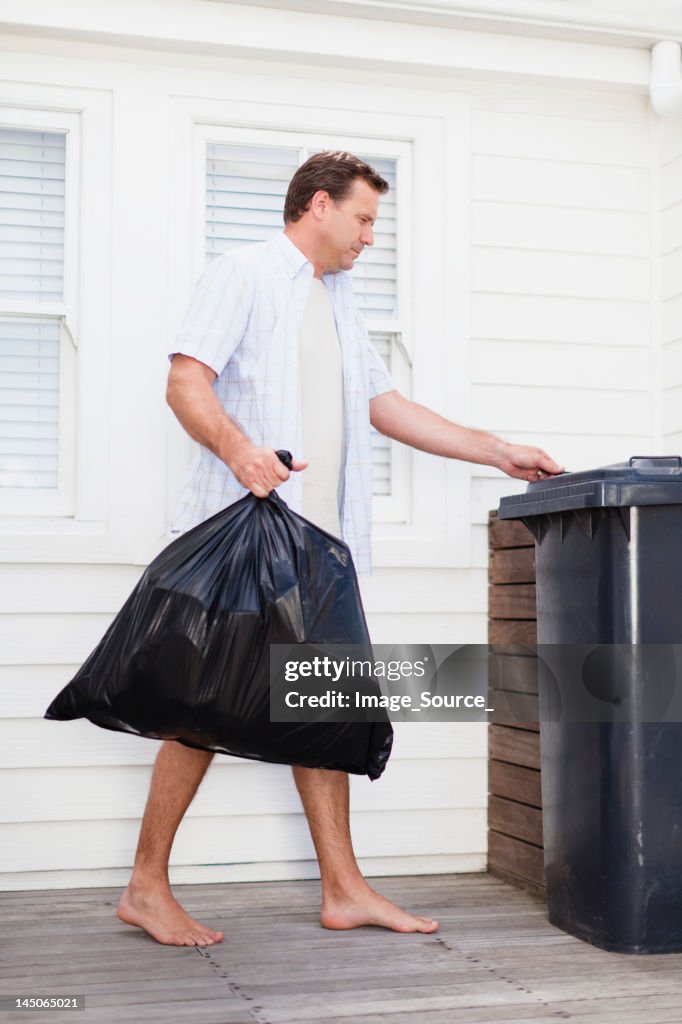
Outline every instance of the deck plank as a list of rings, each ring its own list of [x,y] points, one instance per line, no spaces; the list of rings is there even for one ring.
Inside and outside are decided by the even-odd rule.
[[[124,1021],[207,1024],[409,1024],[427,1020],[431,1024],[554,1024],[561,1020],[585,1024],[679,1024],[682,1001],[681,955],[636,957],[605,953],[548,925],[544,902],[489,875],[437,875],[372,880],[378,890],[416,911],[439,917],[442,926],[436,935],[401,935],[370,928],[338,933],[321,929],[318,917],[319,881],[178,886],[175,891],[191,912],[226,932],[225,942],[203,950],[163,947],[115,919],[116,889],[90,889],[0,894],[0,994],[85,994],[88,1021],[99,1024]],[[33,1024],[52,1024],[55,1013],[30,1013]],[[24,1012],[3,1011],[3,1024],[27,1019]]]

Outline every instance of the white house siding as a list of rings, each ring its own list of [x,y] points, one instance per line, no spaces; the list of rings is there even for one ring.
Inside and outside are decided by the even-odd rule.
[[[661,308],[660,326],[662,343],[661,349],[662,419],[661,428],[665,450],[672,454],[682,454],[682,120],[662,121],[660,127],[660,272]]]
[[[656,220],[649,110],[646,97],[619,98],[602,94],[577,95],[550,89],[528,93],[491,92],[475,99],[472,117],[472,231],[471,418],[474,423],[519,443],[538,443],[571,471],[592,468],[653,450],[651,240]],[[513,493],[519,486],[484,468],[476,470],[472,491],[472,518],[480,525],[478,556],[483,557],[483,526],[500,493]]]
[[[558,44],[557,59],[537,41],[454,32],[438,29],[439,61],[474,59],[489,69],[476,78],[396,77],[390,50],[409,52],[415,27],[395,25],[372,71],[341,72],[301,65],[146,52],[75,42],[6,37],[1,72],[11,103],[24,102],[25,87],[62,98],[80,90],[96,92],[110,121],[112,246],[101,253],[110,281],[111,343],[97,352],[82,344],[83,357],[98,360],[107,383],[106,439],[96,463],[107,467],[106,525],[54,538],[47,529],[4,539],[0,601],[0,888],[116,884],[127,877],[156,744],[78,723],[47,723],[40,718],[46,705],[97,641],[162,539],[179,476],[182,446],[162,407],[167,342],[192,284],[186,230],[189,209],[174,206],[185,181],[174,117],[186,97],[197,97],[221,119],[233,99],[279,97],[293,126],[306,117],[295,90],[304,80],[316,103],[350,110],[358,134],[395,119],[397,137],[414,135],[417,164],[427,150],[446,154],[433,170],[434,195],[417,195],[415,306],[412,394],[454,417],[520,440],[539,441],[573,469],[617,459],[652,445],[650,238],[652,227],[652,154],[641,70],[631,52]],[[486,470],[443,465],[425,455],[413,460],[412,531],[387,525],[377,528],[378,568],[362,587],[375,641],[484,642],[486,635],[486,516],[501,494],[519,487]],[[412,725],[397,730],[394,757],[380,782],[352,779],[354,843],[362,865],[369,874],[483,869],[485,863],[486,747],[484,726]],[[304,877],[315,874],[313,852],[288,769],[218,757],[179,833],[172,861],[175,881]],[[447,246],[428,245],[438,218],[448,217]],[[609,60],[614,79],[631,81],[626,96],[610,92]],[[210,24],[197,22],[197,47],[212,42]],[[229,5],[217,5],[208,17],[230,18]],[[363,45],[378,26],[363,21]],[[240,7],[238,37],[251,15]],[[533,68],[545,78],[533,86]],[[565,88],[572,74],[580,87]]]

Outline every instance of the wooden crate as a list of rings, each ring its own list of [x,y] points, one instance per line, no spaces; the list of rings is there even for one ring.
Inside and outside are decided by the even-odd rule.
[[[495,511],[489,517],[490,564],[489,587],[490,700],[494,709],[489,730],[489,751],[488,868],[491,873],[530,891],[545,893],[543,853],[537,662],[533,646],[536,642],[535,549],[532,535],[521,522],[499,520]]]

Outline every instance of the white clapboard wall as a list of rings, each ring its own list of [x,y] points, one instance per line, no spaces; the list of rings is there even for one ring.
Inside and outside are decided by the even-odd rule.
[[[546,92],[516,93],[512,91],[487,94],[476,101],[472,119],[472,290],[471,422],[499,434],[511,442],[539,444],[572,471],[592,468],[649,452],[653,445],[652,380],[652,261],[651,242],[654,223],[655,154],[651,141],[646,98],[593,97]],[[479,558],[485,557],[485,523],[500,494],[517,492],[519,485],[484,467],[476,468],[471,505]]]
[[[661,251],[660,274],[661,302],[660,325],[661,334],[662,430],[666,451],[682,456],[682,121],[676,119],[661,123],[660,168],[660,244]]]
[[[446,174],[461,175],[462,143],[471,187],[471,351],[461,362],[472,423],[514,440],[540,442],[573,469],[620,459],[650,448],[658,384],[650,378],[656,305],[649,288],[658,255],[649,249],[660,222],[669,239],[671,279],[682,234],[678,200],[682,145],[670,132],[659,155],[644,96],[591,88],[567,89],[547,83],[516,87],[499,72],[489,81],[443,80],[443,96],[472,103],[471,139],[452,147]],[[96,560],[90,548],[89,565],[50,555],[50,562],[0,565],[0,889],[117,884],[127,878],[156,744],[80,723],[45,722],[43,709],[97,642],[139,577],[142,568]],[[130,48],[122,61],[73,41],[67,55],[54,52],[57,43],[24,38],[16,79],[98,90],[113,97],[115,152],[114,344],[140,330],[140,372],[151,376],[166,369],[162,309],[167,268],[155,247],[168,218],[158,175],[172,165],[167,119],[171,97],[226,93],[225,67],[217,61],[205,72],[200,57],[160,56],[158,68]],[[412,724],[396,731],[395,753],[382,780],[352,779],[353,830],[357,855],[368,874],[484,870],[486,861],[486,736],[484,726]],[[315,875],[313,852],[288,768],[217,758],[178,835],[171,864],[175,881],[295,878]],[[473,477],[469,522],[471,558],[459,568],[381,568],[361,584],[370,627],[375,642],[485,642],[486,633],[487,546],[485,524],[489,508],[520,485],[478,466]],[[272,76],[272,96],[296,79],[301,67],[265,69],[253,61],[241,87],[229,82],[229,95],[248,95],[256,76]],[[129,278],[121,237],[147,245],[146,306],[139,304],[140,283]],[[363,85],[363,104],[397,106],[392,90],[405,88],[391,70]],[[682,336],[680,299],[671,283],[664,311],[668,353]],[[431,119],[433,81],[410,82],[409,109]],[[309,66],[306,85],[317,98],[337,72]],[[671,408],[682,373],[671,373],[669,436],[682,429]],[[146,493],[139,487],[136,501],[163,505],[153,473]],[[132,234],[121,211],[129,206],[143,225]],[[131,495],[112,494],[117,512],[126,511]],[[138,153],[151,140],[157,148],[143,167]],[[150,430],[157,430],[163,414],[149,404]],[[669,178],[668,200],[657,193],[659,159],[661,185]],[[427,358],[432,338],[422,338],[420,358]],[[508,37],[504,54],[515,54],[515,36]],[[130,373],[125,386],[134,392],[138,378]],[[163,404],[162,385],[154,388],[154,401]],[[401,26],[407,45],[413,28]],[[339,97],[347,86],[338,72]]]

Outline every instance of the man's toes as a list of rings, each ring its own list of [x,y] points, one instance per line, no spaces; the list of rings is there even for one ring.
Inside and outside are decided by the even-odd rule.
[[[173,936],[172,943],[178,946],[190,946],[203,945],[204,943],[199,934],[189,930],[181,933],[177,933]]]

